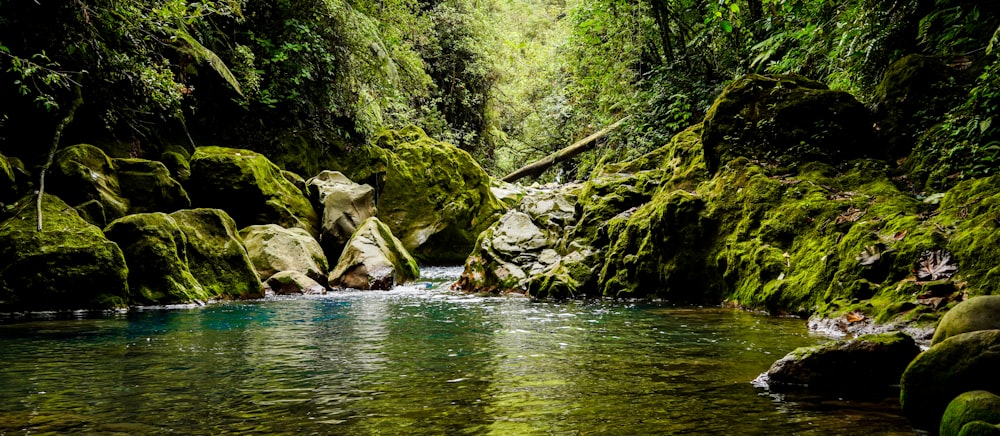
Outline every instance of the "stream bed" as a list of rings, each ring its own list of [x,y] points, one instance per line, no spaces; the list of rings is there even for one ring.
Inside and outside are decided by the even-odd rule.
[[[763,434],[868,435],[913,434],[893,397],[858,400],[772,394],[749,383],[774,361],[795,348],[829,340],[808,331],[804,320],[770,317],[729,309],[677,307],[656,302],[534,302],[521,297],[479,297],[447,291],[447,281],[455,269],[431,270],[426,282],[385,292],[341,292],[318,297],[276,298],[246,302],[223,302],[200,307],[146,309],[94,318],[5,322],[0,328],[0,434],[89,433],[114,434],[488,434],[504,435],[575,434]]]

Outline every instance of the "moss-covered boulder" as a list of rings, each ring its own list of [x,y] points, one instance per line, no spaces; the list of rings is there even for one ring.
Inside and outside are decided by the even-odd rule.
[[[318,295],[326,293],[326,288],[311,278],[299,271],[280,271],[267,278],[264,283],[265,294],[288,295]]]
[[[45,194],[42,203],[43,231],[38,231],[34,196],[27,196],[14,203],[10,214],[0,221],[0,312],[124,307],[127,303],[128,288],[126,279],[128,272],[122,252],[116,244],[106,238],[100,229],[86,222],[68,205],[56,196]]]
[[[329,252],[338,254],[363,221],[376,215],[375,202],[375,190],[369,185],[363,185],[355,183],[339,172],[333,171],[324,171],[306,182],[311,198],[317,210],[321,210],[321,241],[327,248]]]
[[[949,403],[942,418],[939,428],[939,436],[953,436],[975,434],[974,431],[986,431],[985,435],[991,432],[1000,432],[996,424],[1000,424],[1000,396],[984,390],[979,390],[962,393]],[[973,427],[968,429],[964,428],[971,422],[981,422],[988,425],[980,430]]]
[[[960,436],[1000,436],[1000,425],[996,425],[983,421],[973,421],[965,424],[957,434]]]
[[[224,209],[241,227],[257,224],[277,224],[287,228],[298,227],[307,230],[313,237],[318,237],[318,217],[308,198],[281,174],[281,170],[263,155],[247,150],[211,146],[197,148],[191,159],[191,176],[187,183],[193,204],[197,207]]]
[[[949,310],[941,319],[935,331],[931,344],[936,344],[950,337],[958,334],[981,330],[1000,329],[1000,295],[989,295],[975,297],[960,303]]]
[[[952,336],[938,343],[914,359],[907,368],[901,379],[901,392],[900,401],[904,414],[917,429],[930,430],[938,429],[943,415],[950,402],[964,392],[983,390],[1000,393],[1000,374],[997,370],[1000,366],[1000,330],[980,330]]]
[[[388,290],[398,284],[409,282],[419,277],[419,270],[416,262],[407,251],[401,241],[393,235],[387,225],[373,217],[365,220],[348,242],[337,264],[329,276],[330,287],[350,288],[362,290]]]
[[[199,302],[223,298],[252,298],[261,296],[261,284],[232,219],[221,210],[213,209],[180,210],[171,214],[153,213],[129,215],[113,222],[105,229],[105,233],[122,247],[126,262],[131,266],[128,279],[132,292],[131,304],[147,305]]]
[[[464,261],[472,250],[479,234],[499,218],[504,208],[490,190],[490,177],[468,153],[450,144],[434,140],[426,135],[421,129],[411,126],[398,131],[385,132],[375,139],[375,144],[359,149],[348,157],[349,161],[338,168],[354,181],[371,184],[377,191],[378,218],[387,225],[417,259],[429,264],[456,264]]]
[[[796,75],[766,76],[751,74],[735,81],[724,90],[706,114],[702,138],[706,165],[712,173],[722,165],[737,157],[743,157],[766,164],[786,168],[812,161],[837,163],[875,153],[872,128],[872,118],[869,110],[848,93],[831,90],[824,84]]]
[[[129,212],[129,200],[122,196],[120,185],[113,161],[99,148],[86,144],[77,144],[60,149],[54,157],[53,163],[46,181],[48,191],[58,196],[73,205],[78,205],[91,201],[96,201],[87,215],[93,218],[103,218],[109,221],[122,217]],[[103,227],[106,222],[98,221],[91,222]],[[95,212],[93,207],[100,207],[100,213]]]
[[[329,267],[328,260],[318,242],[305,230],[298,228],[287,229],[275,224],[249,226],[240,230],[240,235],[245,245],[251,260],[262,280],[266,280],[274,274],[284,271],[297,271],[315,281],[325,283]]]
[[[183,182],[187,181],[191,173],[189,160],[189,156],[177,151],[166,151],[161,155],[160,160],[168,170],[171,177],[178,181]]]
[[[171,177],[170,172],[163,163],[144,159],[124,158],[126,159],[114,159],[113,163],[116,171],[121,196],[128,199],[130,206],[127,213],[164,212],[170,212],[191,207],[191,202],[187,193],[178,181]]]
[[[879,392],[892,385],[896,385],[907,366],[920,352],[920,348],[911,337],[901,332],[867,335],[847,340],[833,341],[817,346],[799,348],[775,362],[765,374],[768,385],[773,389],[779,389],[784,386],[797,386],[840,394],[853,394]]]

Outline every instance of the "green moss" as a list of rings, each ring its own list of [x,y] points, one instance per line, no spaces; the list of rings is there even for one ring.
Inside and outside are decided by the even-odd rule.
[[[160,159],[169,171],[171,177],[180,182],[185,182],[190,177],[191,173],[189,158],[177,151],[166,151],[161,155]]]
[[[307,196],[297,187],[283,177],[281,170],[265,157],[252,151],[220,147],[198,147],[191,160],[191,176],[187,186],[198,187],[189,192],[194,206],[223,209],[242,227],[255,224],[278,224],[284,227],[298,227],[309,231],[314,237],[318,237],[318,217]]]
[[[82,309],[124,307],[128,292],[126,277],[128,272],[122,252],[116,244],[108,240],[98,228],[85,222],[76,212],[58,197],[46,194],[42,203],[43,230],[38,232],[35,208],[35,196],[26,196],[15,203],[10,217],[0,223],[0,311]]]
[[[120,186],[120,192],[123,197],[129,199],[129,213],[160,212],[168,212],[191,207],[191,202],[187,193],[178,181],[170,176],[170,172],[162,162],[148,160],[127,158],[113,160]]]
[[[79,144],[63,148],[56,153],[53,166],[47,181],[48,191],[63,198],[67,202],[74,205],[96,200],[102,204],[105,216],[109,220],[117,219],[128,213],[129,201],[122,196],[119,182],[113,162],[102,150],[92,145]]]
[[[977,421],[988,423],[993,427],[993,431],[1000,431],[1000,429],[996,429],[996,424],[1000,424],[1000,397],[990,392],[981,390],[962,393],[949,403],[941,420],[939,431],[940,436],[957,436],[961,434],[967,434],[971,432],[965,429],[967,424]]]
[[[13,166],[10,163],[7,157],[1,154],[0,155],[0,202],[6,202],[15,198],[17,193],[17,183]]]
[[[170,214],[186,237],[188,266],[193,277],[212,295],[223,297],[256,298],[261,296],[261,283],[238,233],[235,221],[220,209],[203,209],[182,210]]]

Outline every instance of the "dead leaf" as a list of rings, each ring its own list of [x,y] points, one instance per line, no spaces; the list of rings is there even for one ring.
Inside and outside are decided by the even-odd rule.
[[[913,271],[918,282],[925,281],[931,281],[949,278],[953,276],[958,270],[958,264],[952,257],[951,253],[945,249],[925,250],[921,255],[920,259],[916,264]]]
[[[840,224],[846,222],[855,222],[865,215],[866,211],[851,207],[846,211],[840,215],[835,219],[835,224]]]
[[[863,321],[866,319],[866,316],[862,313],[858,311],[854,311],[846,314],[845,317],[848,323],[853,323]]]
[[[908,232],[905,230],[898,232],[893,236],[893,240],[898,241],[904,239],[907,234],[907,233]]]

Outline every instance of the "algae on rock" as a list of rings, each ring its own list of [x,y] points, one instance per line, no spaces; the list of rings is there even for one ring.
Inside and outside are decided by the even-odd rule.
[[[10,216],[0,222],[0,311],[26,311],[121,308],[127,306],[129,293],[126,278],[129,271],[119,246],[106,238],[100,229],[86,222],[68,205],[56,196],[45,194],[42,200],[43,231],[37,231],[35,195],[25,196],[14,204]]]

